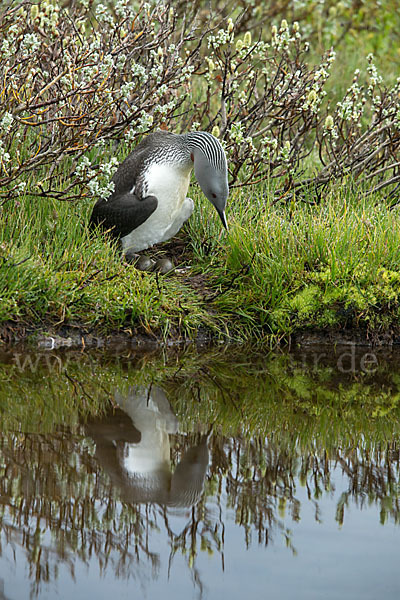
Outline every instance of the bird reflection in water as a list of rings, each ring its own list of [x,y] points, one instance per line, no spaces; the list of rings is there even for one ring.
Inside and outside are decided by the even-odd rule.
[[[10,600],[8,596],[5,595],[4,588],[4,581],[1,577],[0,579],[0,600]]]
[[[170,435],[178,432],[178,421],[163,390],[156,386],[136,386],[131,388],[126,396],[118,392],[114,395],[117,406],[112,415],[103,420],[93,420],[86,425],[86,432],[96,443],[96,456],[100,465],[120,492],[121,500],[130,503],[155,503],[163,505],[179,507],[189,507],[197,503],[201,496],[209,460],[207,441],[207,435],[202,436],[200,443],[187,449],[172,474],[171,468],[170,451]]]

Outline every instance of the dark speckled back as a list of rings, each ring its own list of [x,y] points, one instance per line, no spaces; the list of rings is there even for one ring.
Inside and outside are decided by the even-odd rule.
[[[140,180],[140,176],[148,164],[154,161],[164,162],[169,159],[174,160],[180,159],[187,160],[189,156],[189,152],[184,143],[181,136],[169,132],[157,131],[145,137],[141,141],[120,165],[112,179],[115,185],[115,190],[110,198],[110,200],[114,197],[131,191],[136,184],[135,194],[141,197],[141,194],[143,181]]]

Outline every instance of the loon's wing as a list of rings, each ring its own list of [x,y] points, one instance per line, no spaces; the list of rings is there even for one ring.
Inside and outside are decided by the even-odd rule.
[[[143,139],[133,150],[118,167],[111,180],[114,184],[114,191],[107,200],[100,199],[95,204],[89,223],[90,229],[100,225],[103,229],[108,230],[117,237],[123,237],[144,223],[157,208],[158,201],[155,196],[145,196],[146,191],[143,178],[149,158],[154,157],[155,148],[166,143],[174,134],[166,132],[154,132]]]
[[[100,199],[96,202],[91,215],[89,223],[89,227],[92,229],[99,226],[108,231],[117,238],[121,238],[125,236],[145,222],[156,209],[158,204],[158,200],[155,196],[151,196],[141,199],[129,192],[118,195],[113,194],[108,200]]]

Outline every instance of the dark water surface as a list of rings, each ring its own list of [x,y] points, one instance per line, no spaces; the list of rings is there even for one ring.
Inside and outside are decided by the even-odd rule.
[[[399,551],[400,547],[400,354],[345,347],[257,355],[235,348],[198,352],[191,350],[147,353],[127,350],[100,352],[29,353],[13,349],[0,355],[0,600],[30,598],[67,599],[108,598],[241,599],[396,599],[400,597]]]

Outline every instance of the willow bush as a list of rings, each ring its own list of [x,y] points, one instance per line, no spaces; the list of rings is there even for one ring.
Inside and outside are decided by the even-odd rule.
[[[113,189],[110,180],[120,157],[134,146],[142,135],[160,128],[180,132],[190,129],[206,129],[219,136],[228,153],[231,186],[253,185],[270,178],[277,179],[276,192],[282,198],[318,199],[324,187],[354,177],[371,192],[386,188],[394,199],[400,180],[399,170],[400,82],[388,85],[377,71],[372,53],[356,72],[343,97],[338,102],[330,100],[328,83],[336,53],[330,48],[314,66],[308,55],[318,27],[310,26],[311,4],[305,1],[303,13],[289,10],[291,2],[276,6],[278,13],[303,17],[302,23],[285,19],[263,28],[255,26],[257,15],[262,25],[266,13],[257,14],[260,9],[245,7],[226,12],[229,6],[212,16],[199,2],[198,11],[184,11],[179,3],[134,4],[121,0],[110,6],[81,0],[64,7],[51,0],[8,5],[0,18],[0,198],[6,200],[24,193],[70,201],[83,197],[107,197]],[[338,14],[346,14],[346,4],[335,6],[323,3],[336,23]],[[352,22],[360,11],[351,12]],[[332,40],[341,37],[331,32]]]

